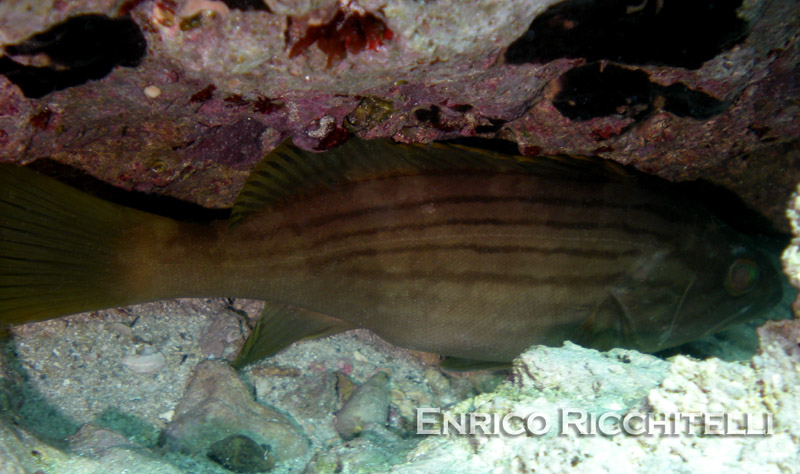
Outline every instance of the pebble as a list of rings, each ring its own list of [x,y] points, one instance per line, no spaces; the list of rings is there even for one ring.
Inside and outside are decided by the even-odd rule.
[[[238,435],[232,435],[210,445],[207,455],[210,459],[231,471],[239,473],[250,473],[268,471],[274,466],[274,459],[269,454],[269,449],[258,444],[250,438],[246,436],[237,434]]]
[[[146,97],[151,98],[149,99],[154,99],[160,96],[162,92],[160,88],[156,86],[152,85],[151,85],[144,88],[143,91]]]
[[[389,382],[389,375],[385,372],[378,372],[361,385],[346,402],[337,415],[334,424],[336,430],[342,438],[349,440],[359,435],[369,424],[385,425],[388,416],[390,395]]]
[[[121,363],[134,373],[145,374],[157,372],[164,367],[166,360],[165,356],[159,352],[154,352],[145,354],[132,356],[126,356],[122,358]]]

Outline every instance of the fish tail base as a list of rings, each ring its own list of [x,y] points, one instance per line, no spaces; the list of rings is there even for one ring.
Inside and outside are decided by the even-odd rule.
[[[9,164],[2,164],[0,168],[0,327],[126,304],[120,285],[118,257],[118,250],[128,228],[137,221],[146,222],[150,215],[95,198],[33,171]]]

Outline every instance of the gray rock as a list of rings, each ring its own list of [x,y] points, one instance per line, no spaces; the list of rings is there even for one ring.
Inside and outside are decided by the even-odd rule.
[[[630,350],[616,349],[604,353],[583,348],[570,342],[566,342],[562,348],[539,346],[525,352],[515,362],[512,377],[515,385],[528,395],[544,395],[552,397],[622,403],[626,400],[640,399],[659,384],[667,375],[669,368],[668,363],[656,357]]]
[[[0,417],[0,474],[33,474],[38,473],[81,474],[95,473],[112,474],[139,473],[184,474],[181,470],[167,462],[159,459],[152,453],[144,449],[136,448],[129,444],[125,446],[115,444],[124,443],[124,437],[95,426],[88,426],[81,434],[76,434],[72,441],[78,449],[92,450],[91,456],[63,451],[39,440],[25,431],[11,426],[4,417]],[[99,439],[94,441],[90,440],[92,434],[99,435]]]
[[[211,444],[227,436],[239,434],[247,436],[257,443],[270,446],[277,462],[287,461],[304,455],[309,443],[294,422],[287,416],[273,409],[255,402],[250,391],[237,374],[227,363],[219,361],[205,361],[198,365],[183,398],[178,405],[173,421],[166,427],[165,436],[168,445],[183,452],[205,455]]]
[[[337,474],[374,473],[388,468],[403,461],[406,454],[418,443],[419,439],[401,439],[382,428],[377,427],[364,432],[357,438],[342,444],[334,446],[327,450],[318,452],[305,468],[304,474]]]
[[[758,331],[761,344],[759,354],[753,357],[751,365],[755,370],[763,384],[763,396],[767,405],[775,410],[775,423],[777,429],[782,429],[795,434],[800,433],[800,367],[800,320],[788,321],[770,322],[761,327]]]
[[[26,439],[25,435],[11,426],[4,416],[0,416],[0,472],[11,474],[24,474],[35,471],[37,465],[32,453],[33,446],[28,442],[31,438]]]
[[[93,423],[90,423],[85,425],[76,433],[68,438],[69,446],[70,450],[75,453],[95,457],[99,457],[105,452],[112,448],[118,447],[135,448],[138,446],[121,434]]]
[[[334,424],[337,432],[345,439],[349,440],[360,434],[368,425],[376,425],[381,426],[385,425],[389,412],[389,375],[385,372],[378,372],[370,378],[360,387],[352,395],[345,403],[337,415]]]
[[[236,357],[236,351],[243,341],[241,327],[241,318],[237,318],[233,312],[220,315],[213,320],[200,337],[199,342],[200,348],[204,356],[219,358],[224,357],[231,360]]]
[[[593,472],[775,472],[789,472],[800,463],[796,442],[800,429],[800,399],[797,395],[800,372],[800,320],[769,323],[760,329],[761,350],[750,363],[725,362],[715,358],[699,361],[681,355],[665,361],[631,351],[611,351],[603,354],[567,343],[563,348],[534,347],[524,353],[515,363],[513,380],[503,384],[493,393],[480,395],[441,411],[452,417],[473,413],[522,416],[534,412],[543,413],[555,422],[545,435],[479,434],[462,436],[454,433],[427,437],[406,457],[406,461],[378,473],[407,474],[423,472],[520,473],[558,473],[589,469]],[[576,409],[591,415],[606,412],[664,415],[671,413],[728,413],[736,429],[744,428],[736,414],[749,413],[756,415],[756,431],[762,415],[774,417],[772,435],[724,436],[691,434],[704,432],[703,421],[692,421],[678,428],[675,435],[581,434],[569,429],[564,434],[558,421],[559,410]]]
[[[262,472],[270,470],[274,465],[274,461],[269,448],[258,444],[248,437],[241,435],[233,435],[212,444],[209,448],[208,457],[229,470],[239,473],[247,473]]]

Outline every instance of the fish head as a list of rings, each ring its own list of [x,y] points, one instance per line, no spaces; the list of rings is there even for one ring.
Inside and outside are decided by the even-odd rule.
[[[720,331],[732,325],[750,320],[764,314],[781,301],[782,284],[780,275],[770,258],[746,237],[720,223],[709,227],[704,232],[686,236],[679,242],[670,243],[639,260],[625,276],[611,285],[589,318],[579,326],[575,339],[579,344],[603,350],[619,346],[645,352],[655,352],[689,342]]]

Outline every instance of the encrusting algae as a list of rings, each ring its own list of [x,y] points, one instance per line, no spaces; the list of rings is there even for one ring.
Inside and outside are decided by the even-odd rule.
[[[231,220],[202,224],[180,222],[99,200],[29,170],[12,165],[0,165],[0,323],[15,324],[104,308],[178,297],[230,297],[268,300],[268,305],[235,364],[239,366],[277,352],[297,340],[364,326],[395,345],[473,361],[508,362],[532,344],[560,345],[565,339],[600,349],[618,346],[653,352],[675,346],[762,314],[780,301],[781,287],[778,274],[766,257],[744,236],[655,178],[640,175],[594,159],[512,157],[451,145],[414,146],[352,139],[320,156],[286,143],[273,150],[254,171],[234,205]]]

